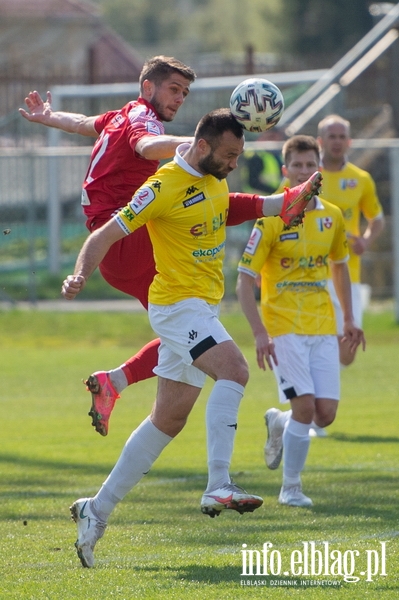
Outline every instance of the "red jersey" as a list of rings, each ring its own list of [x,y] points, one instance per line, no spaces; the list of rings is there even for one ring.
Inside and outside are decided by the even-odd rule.
[[[95,124],[96,131],[100,134],[93,147],[91,158],[83,185],[82,196],[82,204],[85,215],[90,219],[94,218],[107,219],[130,201],[135,192],[149,177],[155,173],[159,165],[159,161],[145,159],[135,151],[136,144],[143,136],[164,134],[164,127],[151,104],[142,98],[130,102],[119,110],[108,112],[97,117]]]

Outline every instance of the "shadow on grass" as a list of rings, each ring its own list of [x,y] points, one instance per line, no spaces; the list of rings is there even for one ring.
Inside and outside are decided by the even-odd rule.
[[[357,435],[348,434],[344,433],[334,432],[330,434],[330,439],[338,441],[356,443],[365,443],[369,444],[374,443],[399,443],[399,437],[385,437],[379,436]]]

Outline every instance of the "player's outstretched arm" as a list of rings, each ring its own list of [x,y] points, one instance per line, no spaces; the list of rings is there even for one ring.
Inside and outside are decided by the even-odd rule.
[[[53,112],[51,104],[52,98],[48,90],[45,102],[37,91],[29,92],[25,100],[27,110],[19,107],[19,112],[26,120],[62,130],[68,133],[74,133],[91,137],[98,137],[98,134],[94,127],[95,116],[91,117],[81,114],[58,111]]]
[[[89,235],[82,247],[75,264],[74,274],[67,276],[62,285],[61,292],[65,299],[72,300],[83,288],[87,280],[98,266],[113,243],[124,237],[126,235],[115,221],[111,220],[100,228]]]
[[[163,135],[145,135],[136,144],[135,149],[142,157],[148,160],[161,160],[173,157],[178,146],[183,143],[193,143],[194,137],[176,136],[165,134]]]

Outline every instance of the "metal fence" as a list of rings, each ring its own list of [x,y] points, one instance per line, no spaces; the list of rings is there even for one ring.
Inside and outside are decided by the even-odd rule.
[[[25,276],[28,286],[32,273],[41,268],[57,275],[63,267],[72,267],[80,247],[87,234],[80,205],[80,191],[92,147],[46,147],[27,150],[15,148],[0,149],[0,232],[0,293],[5,293],[1,284],[2,274],[13,271]],[[365,254],[363,260],[363,280],[371,285],[373,298],[399,297],[399,139],[383,140],[353,140],[354,151],[367,150],[374,169],[370,169],[376,180],[388,219],[388,227],[377,248]],[[237,264],[252,225],[251,223],[228,229],[226,264],[227,295],[233,295]],[[240,166],[229,178],[230,190],[237,191],[243,189],[243,173]],[[281,147],[281,142],[247,142],[246,149],[276,150]]]

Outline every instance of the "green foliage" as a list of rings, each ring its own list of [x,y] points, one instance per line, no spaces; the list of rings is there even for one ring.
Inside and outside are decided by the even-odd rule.
[[[360,600],[365,597],[392,600],[397,598],[399,574],[398,520],[397,397],[399,374],[396,366],[399,331],[391,313],[367,313],[365,324],[368,347],[342,375],[342,398],[337,418],[326,439],[313,439],[303,479],[304,491],[312,497],[316,506],[310,510],[281,507],[277,502],[282,470],[268,471],[263,463],[264,426],[263,413],[277,402],[274,376],[256,369],[252,339],[244,319],[234,307],[224,307],[222,319],[241,346],[249,362],[251,376],[240,411],[232,473],[237,482],[264,497],[264,505],[254,513],[241,516],[230,512],[212,520],[199,513],[199,502],[206,484],[204,410],[211,383],[207,384],[182,433],[166,449],[150,472],[113,512],[106,534],[96,547],[96,568],[83,570],[75,554],[76,527],[69,518],[69,505],[78,497],[95,494],[112,467],[132,429],[149,413],[156,387],[154,378],[125,390],[112,416],[108,438],[102,438],[92,430],[87,412],[90,401],[81,380],[93,370],[117,366],[152,336],[146,314],[0,312],[3,435],[0,457],[0,598],[15,600],[85,600],[134,599],[225,600],[272,597],[276,600],[288,598]],[[324,540],[334,550],[359,550],[358,571],[365,567],[365,552],[380,549],[380,542],[387,541],[386,576],[376,575],[371,582],[343,583],[341,577],[312,577],[303,579],[341,581],[340,590],[312,586],[305,590],[272,586],[271,581],[288,577],[240,577],[242,544],[260,551],[264,542],[271,541],[286,565],[292,552],[312,539],[320,550]],[[269,588],[243,586],[240,581],[263,580]]]
[[[247,44],[253,44],[259,52],[272,51],[278,33],[270,25],[270,19],[279,9],[279,0],[270,0],[266,3],[262,0],[241,1],[235,0],[165,0],[161,2],[154,0],[143,2],[139,0],[99,0],[105,19],[110,26],[136,48],[143,44],[147,47],[180,42],[187,42],[193,50],[200,52],[218,51],[224,54],[232,52],[243,51]]]
[[[103,11],[104,18],[108,24],[133,46],[139,50],[142,44],[146,49],[176,46],[185,42],[193,52],[219,52],[225,55],[244,51],[247,45],[252,45],[257,52],[275,52],[286,55],[312,56],[315,60],[341,56],[355,44],[374,24],[368,9],[370,2],[363,0],[272,0],[266,2],[262,0],[165,0],[161,2],[156,0],[97,0]]]
[[[288,35],[284,35],[280,38],[279,49],[287,53],[298,53],[302,56],[323,56],[327,55],[340,57],[364,36],[373,26],[372,18],[368,10],[370,2],[363,0],[322,0],[281,0],[280,27],[284,27]]]

